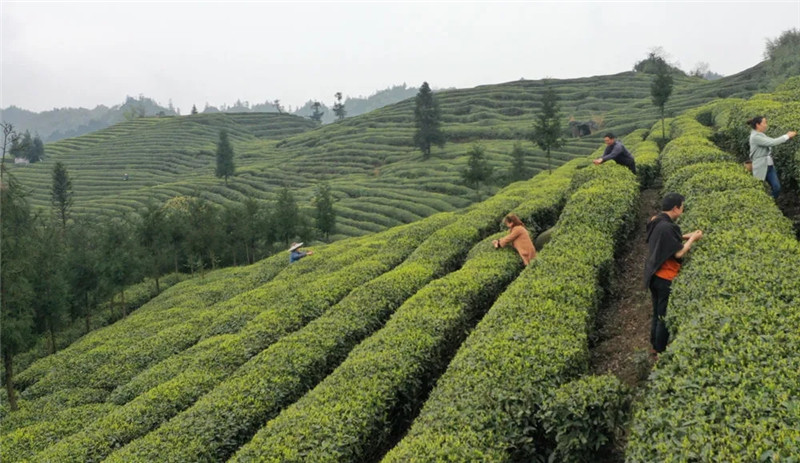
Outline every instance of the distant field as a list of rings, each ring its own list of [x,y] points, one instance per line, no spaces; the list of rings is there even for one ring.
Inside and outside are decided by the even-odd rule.
[[[413,145],[413,99],[318,128],[311,121],[294,116],[267,113],[217,114],[138,119],[87,135],[46,145],[47,160],[41,163],[12,170],[31,191],[34,206],[48,207],[52,165],[55,160],[64,162],[72,179],[75,196],[74,213],[86,216],[108,217],[137,212],[148,200],[165,201],[177,195],[197,195],[219,204],[241,201],[248,196],[264,201],[273,200],[279,187],[290,187],[303,208],[308,206],[316,184],[328,180],[337,199],[338,229],[333,239],[362,235],[469,205],[477,199],[475,193],[462,184],[460,174],[466,163],[466,153],[474,142],[482,143],[496,174],[507,175],[511,163],[510,152],[515,141],[520,140],[530,153],[526,165],[532,175],[548,167],[544,153],[526,139],[536,114],[544,81],[520,81],[438,93],[448,144],[441,150],[434,148],[432,159],[424,161]],[[566,129],[569,118],[584,122],[594,118],[604,124],[597,134],[580,139],[569,137],[565,145],[552,153],[553,168],[597,146],[602,132],[610,130],[623,135],[639,127],[649,127],[658,117],[650,99],[650,76],[630,73],[550,82],[561,98],[562,125]],[[748,96],[756,90],[754,82],[761,71],[758,66],[740,74],[711,82],[696,78],[678,77],[667,111],[676,113],[721,96]],[[213,176],[215,143],[221,128],[229,131],[236,155],[237,174],[226,184]],[[497,191],[497,185],[483,193]],[[121,180],[126,172],[130,180]]]

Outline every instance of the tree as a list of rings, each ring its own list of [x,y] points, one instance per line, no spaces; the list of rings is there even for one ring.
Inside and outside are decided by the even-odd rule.
[[[153,202],[148,202],[143,210],[139,213],[139,221],[136,225],[136,235],[143,254],[146,270],[155,281],[155,289],[156,295],[160,293],[159,277],[163,274],[168,265],[168,255],[163,250],[169,246],[169,232],[164,209]]]
[[[279,192],[273,217],[273,221],[278,239],[283,241],[287,247],[291,241],[297,234],[300,228],[300,214],[299,209],[294,197],[289,189],[285,187]]]
[[[85,322],[85,332],[89,332],[91,328],[91,316],[99,300],[104,299],[106,295],[101,293],[99,268],[100,264],[98,234],[95,229],[91,227],[89,223],[81,223],[68,229],[68,247],[67,259],[68,263],[72,313],[73,318],[82,317]]]
[[[32,147],[32,138],[28,130],[24,134],[12,137],[11,142],[10,153],[13,158],[18,158],[29,159],[30,152]]]
[[[309,117],[310,119],[318,124],[321,124],[322,117],[324,114],[324,112],[320,110],[321,104],[320,102],[316,101],[314,101],[312,105],[313,111],[312,113]]]
[[[54,354],[56,349],[55,334],[67,317],[69,305],[69,284],[65,258],[66,252],[63,232],[49,226],[42,226],[35,229],[36,244],[31,250],[29,257],[37,269],[37,275],[32,281],[32,286],[35,296],[32,303],[36,324],[36,332],[46,334],[48,354]]]
[[[511,154],[512,162],[510,177],[513,181],[523,180],[528,178],[527,169],[525,164],[525,160],[527,153],[519,141],[514,144]]]
[[[424,82],[415,98],[415,110],[414,114],[416,131],[414,135],[414,145],[422,151],[424,159],[429,159],[431,152],[431,146],[435,145],[441,148],[445,143],[445,137],[440,127],[441,123],[441,117],[438,104],[427,82]]]
[[[314,203],[316,210],[315,221],[316,227],[322,234],[327,242],[330,235],[335,229],[336,215],[332,205],[334,201],[331,192],[330,184],[324,183],[317,188],[314,199]]]
[[[279,99],[275,99],[272,103],[279,114],[283,114],[284,111],[284,107],[280,104],[280,100]]]
[[[235,172],[234,157],[234,151],[229,141],[227,131],[225,130],[221,130],[219,136],[216,153],[216,177],[225,177],[225,184],[227,185],[229,176],[233,176]]]
[[[211,267],[216,268],[220,245],[223,241],[222,236],[223,232],[216,207],[205,199],[199,198],[194,198],[188,202],[188,209],[186,229],[187,231],[185,244],[187,249],[187,253],[190,258],[190,267],[193,274],[197,268],[204,277],[206,265],[205,261],[206,257]]]
[[[195,104],[193,104],[191,110],[190,114],[193,115],[199,114]]]
[[[346,114],[345,106],[342,102],[342,92],[336,92],[335,95],[336,101],[333,106],[333,110],[336,116],[339,120],[343,120],[345,118]]]
[[[125,287],[141,279],[141,264],[140,260],[141,252],[137,247],[137,243],[133,232],[134,228],[126,217],[112,219],[101,227],[100,259],[99,272],[102,277],[101,284],[105,293],[112,294],[119,292],[120,296],[120,312],[123,317],[127,316],[127,307],[125,303]]]
[[[564,140],[561,136],[561,129],[558,102],[558,96],[551,86],[547,86],[543,92],[541,102],[542,108],[534,123],[533,133],[530,139],[546,152],[548,170],[551,170],[551,149],[557,149],[563,145]]]
[[[44,159],[45,154],[44,145],[41,139],[38,134],[33,138],[33,141],[29,156],[30,162],[38,162]]]
[[[485,151],[482,145],[474,144],[468,153],[469,157],[467,169],[462,172],[462,177],[467,185],[474,187],[479,194],[479,188],[481,183],[486,183],[492,175],[493,169],[488,163],[485,157]]]
[[[13,125],[9,123],[3,122],[0,126],[3,130],[2,151],[2,158],[0,158],[0,188],[4,187],[4,183],[3,181],[5,174],[5,163],[6,153],[13,147],[15,139],[17,138],[17,134],[13,127]]]
[[[673,86],[673,78],[671,74],[670,68],[664,60],[661,60],[657,67],[655,75],[651,84],[651,95],[653,104],[660,108],[661,119],[662,123],[662,140],[666,139],[665,132],[664,116],[665,106],[672,92]]]
[[[764,86],[768,89],[773,89],[783,82],[787,77],[792,76],[800,75],[800,29],[793,28],[785,31],[776,39],[767,41],[764,57],[767,61],[767,78]]]
[[[10,410],[18,410],[15,391],[13,385],[13,357],[27,349],[34,341],[34,316],[32,305],[35,295],[32,284],[37,275],[33,260],[28,257],[35,244],[33,238],[34,220],[30,208],[21,186],[14,177],[6,172],[5,177],[6,181],[0,191],[0,233],[3,237],[0,241],[0,316],[3,320],[0,324],[0,342],[5,370],[5,383]],[[3,164],[0,169],[5,169]]]
[[[62,162],[58,161],[54,166],[52,177],[51,198],[51,202],[57,218],[61,223],[62,236],[66,231],[66,224],[73,202],[72,184],[66,169]]]

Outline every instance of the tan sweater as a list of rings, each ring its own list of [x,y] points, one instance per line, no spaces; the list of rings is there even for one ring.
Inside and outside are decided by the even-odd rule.
[[[499,240],[499,246],[504,247],[511,243],[521,257],[525,265],[528,265],[531,260],[536,257],[536,251],[528,232],[524,226],[518,225],[510,229],[509,234],[505,237]]]

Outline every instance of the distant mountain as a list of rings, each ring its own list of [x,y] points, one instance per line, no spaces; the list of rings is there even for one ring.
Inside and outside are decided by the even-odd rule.
[[[43,141],[50,142],[82,135],[106,128],[123,121],[144,116],[166,116],[179,115],[171,104],[164,108],[152,99],[140,95],[138,98],[127,97],[125,103],[111,107],[100,105],[93,109],[79,108],[59,108],[38,113],[13,106],[0,110],[0,121],[12,123],[19,132],[29,131],[33,134],[39,134]],[[413,97],[418,89],[401,84],[381,90],[368,97],[347,97],[344,101],[347,117],[356,116]],[[217,107],[206,104],[203,108],[197,108],[200,113],[214,113],[218,112],[231,113],[278,113],[273,100],[251,105],[250,102],[237,100],[232,106],[224,105]],[[314,102],[310,100],[303,106],[289,113],[307,118],[312,112],[311,106]],[[335,116],[331,108],[323,103],[320,109],[324,112],[322,123],[330,123],[335,121]]]
[[[162,107],[152,99],[141,96],[135,98],[128,96],[124,103],[110,107],[99,105],[93,109],[79,108],[58,108],[48,111],[37,113],[13,106],[0,110],[0,121],[11,123],[18,132],[30,131],[33,135],[38,133],[44,142],[52,142],[66,138],[74,137],[106,128],[117,123],[137,117],[152,116],[163,116],[178,115],[174,109]]]

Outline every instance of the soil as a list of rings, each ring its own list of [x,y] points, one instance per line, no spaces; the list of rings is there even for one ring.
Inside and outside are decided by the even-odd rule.
[[[652,362],[650,355],[650,324],[652,309],[649,291],[641,283],[644,263],[648,252],[644,232],[646,222],[658,212],[659,192],[657,188],[642,190],[636,229],[632,233],[627,247],[617,260],[617,275],[612,281],[608,299],[597,315],[594,344],[591,353],[591,363],[590,368],[592,374],[614,374],[623,382],[634,389],[640,386],[651,370]]]

